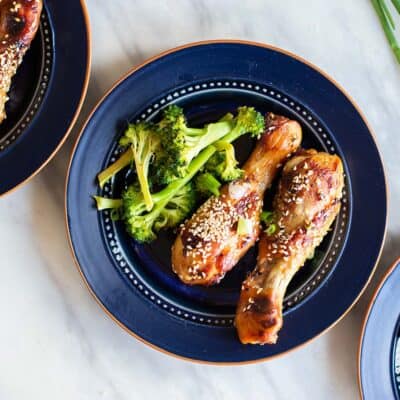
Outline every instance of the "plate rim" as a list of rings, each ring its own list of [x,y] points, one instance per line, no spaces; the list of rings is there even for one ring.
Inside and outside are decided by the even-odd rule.
[[[361,375],[361,360],[363,347],[363,343],[365,335],[366,329],[367,324],[371,315],[372,310],[379,295],[383,287],[397,267],[400,267],[400,257],[399,257],[393,261],[380,280],[377,286],[374,290],[373,294],[368,304],[368,306],[364,316],[359,339],[358,351],[357,360],[357,373],[358,387],[360,398],[364,399],[362,386]]]
[[[337,324],[349,313],[360,298],[370,283],[375,272],[381,256],[387,233],[389,201],[389,195],[387,175],[386,170],[374,131],[368,122],[363,112],[355,101],[337,81],[319,67],[300,56],[292,52],[274,45],[266,43],[254,41],[238,39],[214,39],[191,42],[168,49],[146,59],[142,62],[132,67],[112,84],[110,88],[105,93],[96,103],[92,110],[87,117],[74,143],[69,160],[65,184],[64,199],[64,211],[65,225],[69,246],[74,263],[86,286],[96,302],[106,314],[113,321],[127,333],[147,346],[164,354],[182,360],[200,364],[224,366],[230,366],[249,365],[272,360],[299,349],[325,334]],[[174,353],[164,349],[146,340],[131,330],[114,316],[104,305],[91,287],[84,274],[76,256],[73,245],[68,220],[67,202],[69,177],[74,155],[81,138],[87,126],[104,101],[114,90],[118,86],[131,75],[147,65],[170,54],[186,49],[198,46],[208,45],[210,44],[240,44],[253,46],[268,49],[283,54],[304,64],[316,71],[335,86],[345,97],[355,109],[367,127],[376,148],[379,159],[382,169],[385,187],[386,201],[386,211],[383,235],[377,258],[369,276],[363,287],[354,300],[338,319],[328,326],[318,334],[302,343],[278,354],[253,360],[224,362],[203,360],[180,355]]]
[[[86,41],[87,57],[85,77],[80,98],[77,107],[69,125],[61,139],[56,147],[40,166],[28,176],[16,185],[3,193],[0,192],[0,199],[16,191],[29,182],[44,169],[58,152],[64,144],[69,136],[79,117],[86,97],[89,84],[92,62],[92,33],[88,8],[85,0],[79,0],[82,8],[83,16],[85,23],[87,40]]]

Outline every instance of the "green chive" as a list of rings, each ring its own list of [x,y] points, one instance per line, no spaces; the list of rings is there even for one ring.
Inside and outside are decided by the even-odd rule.
[[[277,229],[277,225],[275,224],[270,224],[265,231],[265,233],[269,236],[273,235],[276,231]]]
[[[386,3],[385,0],[380,0],[380,3],[382,10],[383,11],[392,30],[395,30],[395,24],[392,16],[389,9],[388,8]]]
[[[382,5],[381,0],[371,0],[377,14],[379,18],[380,22],[388,41],[397,60],[400,64],[400,48],[389,22],[386,14]]]
[[[400,0],[391,0],[391,1],[393,5],[396,9],[399,14],[400,14]]]
[[[266,224],[268,224],[272,222],[273,218],[273,212],[269,211],[263,211],[260,216],[260,220]]]

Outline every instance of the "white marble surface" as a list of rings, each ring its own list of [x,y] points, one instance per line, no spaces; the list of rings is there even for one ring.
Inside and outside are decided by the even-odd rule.
[[[88,0],[93,36],[93,66],[90,87],[81,118],[69,140],[57,156],[42,173],[21,189],[0,200],[0,263],[1,269],[0,292],[0,400],[37,399],[119,399],[239,399],[357,399],[357,350],[362,318],[372,291],[388,265],[400,252],[400,180],[398,113],[400,106],[400,67],[395,63],[369,1],[273,0],[243,0],[239,1],[185,0],[166,1],[144,0]],[[219,367],[194,365],[163,355],[139,343],[122,330],[103,313],[88,292],[73,264],[67,243],[64,225],[64,182],[68,158],[79,127],[93,105],[118,77],[132,66],[161,51],[186,42],[213,38],[238,38],[267,42],[295,52],[321,67],[342,84],[360,105],[374,129],[386,165],[391,195],[389,229],[382,259],[372,283],[357,306],[330,332],[303,348],[279,359],[257,365],[238,367]]]

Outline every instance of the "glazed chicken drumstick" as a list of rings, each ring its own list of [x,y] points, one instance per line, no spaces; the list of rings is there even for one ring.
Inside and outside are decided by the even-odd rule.
[[[6,118],[5,105],[8,99],[7,94],[11,86],[11,81],[17,70],[36,33],[40,23],[40,16],[42,8],[42,0],[1,0],[0,3],[0,123]]]
[[[300,125],[295,121],[279,116],[269,114],[266,118],[266,131],[257,143],[255,148],[243,168],[244,172],[243,177],[226,185],[222,188],[219,196],[209,198],[183,226],[180,231],[172,248],[172,265],[175,272],[184,283],[191,284],[211,285],[219,282],[227,271],[231,270],[258,238],[260,229],[260,215],[262,208],[264,192],[271,184],[280,166],[300,145],[302,133]],[[244,223],[246,227],[244,233],[238,231],[238,223]]]
[[[242,343],[265,344],[276,344],[278,332],[282,326],[282,308],[285,291],[291,279],[308,258],[312,257],[314,251],[328,231],[339,211],[343,185],[343,167],[339,156],[308,150],[292,159],[285,165],[274,202],[273,226],[275,231],[268,235],[264,233],[260,238],[257,265],[255,269],[243,284],[237,310],[235,322],[239,337]]]

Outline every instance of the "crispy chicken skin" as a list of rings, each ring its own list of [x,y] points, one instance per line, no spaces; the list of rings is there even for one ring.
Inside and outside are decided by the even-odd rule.
[[[312,150],[307,150],[292,159],[285,165],[274,202],[274,219],[277,229],[271,236],[263,233],[260,239],[257,266],[243,284],[236,314],[235,323],[241,343],[264,344],[276,343],[282,324],[282,308],[285,291],[294,274],[301,268],[307,259],[313,256],[314,251],[328,231],[339,211],[344,179],[342,162],[338,156]]]
[[[172,268],[183,282],[190,284],[212,285],[219,282],[227,271],[231,270],[258,238],[260,230],[260,213],[262,209],[264,192],[271,184],[280,166],[300,145],[302,134],[300,125],[295,121],[269,113],[266,118],[266,131],[257,143],[252,153],[243,168],[244,174],[242,178],[225,185],[222,189],[219,196],[209,198],[181,228],[172,249]],[[244,234],[238,234],[237,229],[239,218],[244,218],[249,225]]]
[[[40,22],[40,16],[42,8],[42,0],[1,0],[0,3],[0,123],[6,118],[5,105],[8,99],[7,93],[10,89],[12,78],[15,74],[38,29]]]

